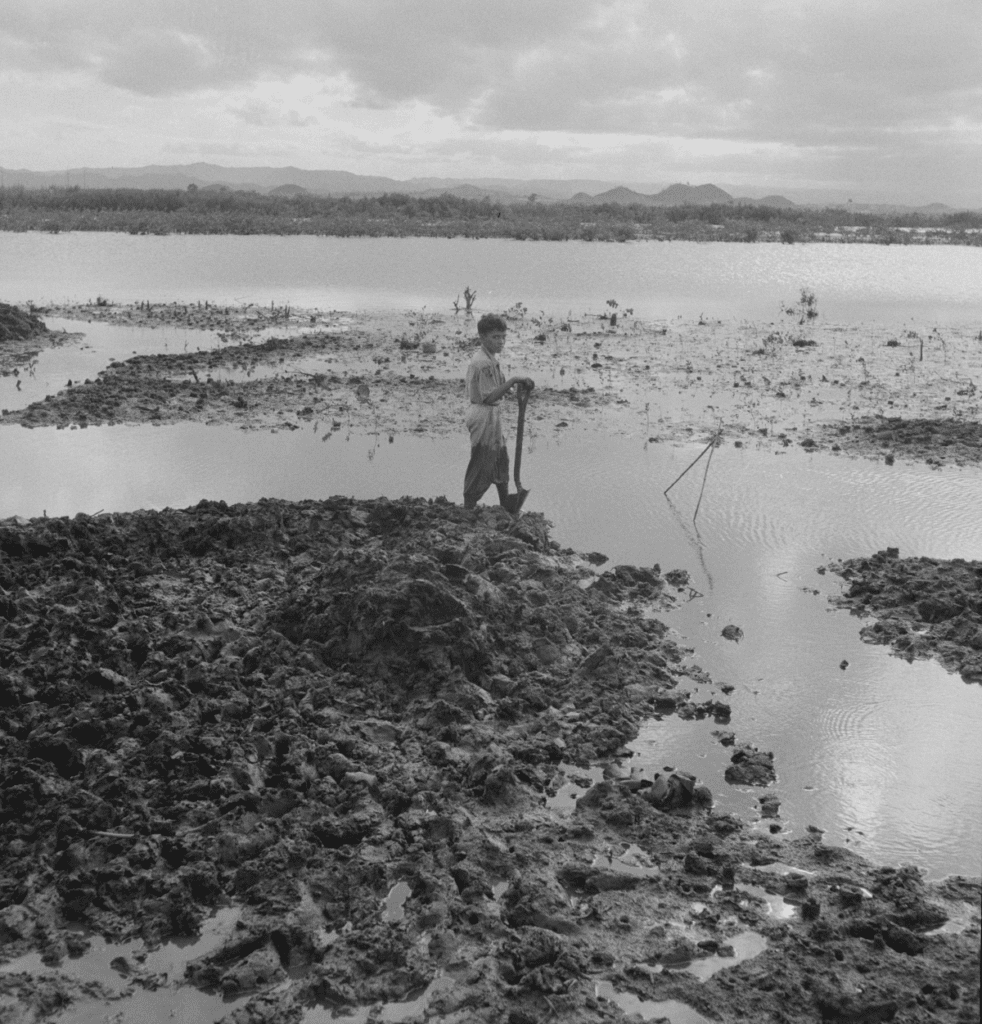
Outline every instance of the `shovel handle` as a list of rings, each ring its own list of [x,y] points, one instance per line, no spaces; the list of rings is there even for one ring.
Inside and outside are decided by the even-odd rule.
[[[518,413],[518,420],[516,434],[516,444],[514,468],[514,480],[517,491],[521,492],[522,488],[520,477],[523,441],[525,413],[531,388],[520,382],[517,387]]]

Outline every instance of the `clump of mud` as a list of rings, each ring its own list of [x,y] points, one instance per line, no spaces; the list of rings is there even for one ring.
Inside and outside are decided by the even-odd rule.
[[[672,590],[658,570],[619,570],[601,587],[586,562],[551,542],[545,520],[416,499],[361,501],[338,498],[318,502],[201,503],[193,509],[1,523],[0,537],[0,962],[35,948],[54,969],[79,946],[78,926],[114,939],[194,936],[213,908],[233,905],[242,911],[224,946],[188,964],[187,982],[248,1000],[233,1020],[299,1021],[310,1006],[337,1009],[421,999],[419,1013],[438,1021],[610,1020],[620,1013],[610,993],[683,1002],[712,1019],[969,1020],[977,995],[978,883],[963,878],[928,886],[916,869],[875,868],[817,835],[786,845],[711,810],[711,797],[683,767],[668,781],[611,771],[564,814],[549,806],[560,785],[624,751],[643,717],[671,706],[682,654],[663,626],[629,602],[667,603]],[[67,1003],[97,996],[58,974],[43,978],[0,971],[0,1005],[44,1017]],[[132,984],[151,985],[135,964]]]
[[[27,339],[36,334],[44,333],[47,329],[43,321],[38,316],[31,312],[25,312],[16,306],[5,303],[0,303],[0,344],[10,341],[18,341]]]
[[[889,645],[894,653],[909,660],[935,657],[950,671],[959,672],[965,681],[982,683],[982,562],[959,559],[945,560],[924,557],[901,558],[897,548],[888,548],[868,558],[856,558],[833,564],[829,568],[843,577],[850,586],[835,602],[859,615],[875,616],[876,622],[861,628],[860,634],[866,642]]]
[[[0,374],[6,375],[13,372],[15,367],[30,361],[49,340],[52,336],[41,318],[31,311],[25,311],[14,305],[0,302]]]
[[[823,427],[821,434],[833,450],[870,457],[878,457],[890,464],[898,457],[938,467],[948,464],[961,465],[976,465],[982,461],[982,426],[973,415],[962,417],[955,415],[952,410],[942,406],[947,415],[936,418],[867,417],[848,424]],[[959,395],[972,396],[977,392],[974,385],[967,381],[965,390],[959,391]]]

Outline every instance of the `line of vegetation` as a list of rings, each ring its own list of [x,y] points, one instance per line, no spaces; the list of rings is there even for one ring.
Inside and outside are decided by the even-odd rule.
[[[423,197],[402,194],[356,197],[262,195],[254,192],[198,190],[82,189],[77,187],[31,190],[20,187],[0,189],[0,231],[94,231],[139,234],[302,234],[341,236],[411,236],[620,241],[639,239],[755,242],[760,241],[802,242],[817,241],[892,244],[982,244],[982,212],[870,214],[835,208],[780,208],[745,204],[663,207],[641,205],[474,201],[453,196]]]

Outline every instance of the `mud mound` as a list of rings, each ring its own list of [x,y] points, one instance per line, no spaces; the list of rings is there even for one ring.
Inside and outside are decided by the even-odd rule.
[[[861,615],[873,615],[877,621],[862,628],[860,634],[867,642],[889,645],[895,653],[911,661],[917,658],[935,657],[950,671],[958,671],[966,681],[982,683],[982,562],[921,558],[901,558],[897,548],[889,548],[870,557],[847,560],[828,567],[848,581],[848,590],[835,602]]]
[[[897,457],[920,461],[939,467],[946,464],[973,465],[982,462],[982,426],[977,419],[961,419],[953,416],[940,419],[887,417],[879,416],[858,420],[854,423],[823,428],[822,435],[837,450],[868,456],[880,456],[891,462]],[[975,387],[968,381],[965,387],[972,387],[958,394],[975,395]]]
[[[0,303],[0,344],[10,341],[20,341],[28,339],[37,334],[45,333],[47,329],[42,320],[32,313],[25,312],[13,305],[5,303]]]
[[[33,948],[55,967],[89,942],[78,926],[115,938],[141,936],[146,943],[197,934],[210,909],[232,905],[237,921],[222,945],[187,963],[187,982],[249,1001],[234,1011],[233,1020],[300,1021],[307,1007],[341,1008],[419,999],[416,1015],[450,1023],[559,1019],[580,1024],[617,1017],[615,1005],[597,997],[596,981],[646,999],[679,999],[713,1019],[841,1019],[889,1001],[900,1021],[964,1019],[977,989],[977,931],[927,934],[978,895],[977,883],[959,878],[932,890],[914,870],[877,869],[815,836],[785,846],[709,809],[709,793],[682,769],[667,780],[612,771],[565,814],[547,807],[547,798],[599,756],[616,754],[646,716],[671,706],[681,654],[659,623],[623,601],[666,598],[659,571],[621,569],[602,587],[584,561],[557,548],[542,517],[466,510],[441,500],[316,501],[200,504],[191,510],[0,522],[0,962]],[[49,1017],[66,1004],[103,996],[61,974],[0,973],[0,1015]],[[740,882],[783,894],[800,909],[793,919],[774,921],[765,899],[735,887]],[[132,990],[163,984],[136,956],[125,963]],[[759,951],[746,964],[730,954],[749,928]],[[780,859],[809,871],[784,877],[758,870]]]
[[[21,366],[35,358],[41,348],[62,342],[63,335],[49,331],[43,321],[32,312],[27,312],[9,304],[0,303],[0,375],[17,375]]]
[[[543,791],[559,759],[584,760],[619,749],[673,680],[665,667],[680,656],[656,622],[640,622],[612,608],[602,593],[578,585],[589,573],[558,552],[541,517],[467,513],[447,503],[339,500],[296,504],[272,502],[232,507],[204,502],[192,510],[0,523],[0,726],[4,735],[0,805],[2,900],[19,905],[47,889],[63,915],[118,936],[139,927],[150,937],[193,932],[206,908],[228,899],[267,900],[288,861],[371,841],[386,843],[399,816],[426,817],[456,798],[511,804],[527,789]],[[337,911],[348,919],[369,888],[373,909],[380,868],[371,867],[364,879],[348,878]]]

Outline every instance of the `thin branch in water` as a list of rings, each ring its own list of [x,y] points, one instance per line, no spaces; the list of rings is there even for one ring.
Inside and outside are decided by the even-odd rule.
[[[693,517],[693,522],[696,519],[701,503],[712,458],[715,448],[715,444],[719,437],[718,431],[710,447],[709,456],[706,465],[699,496]]]

